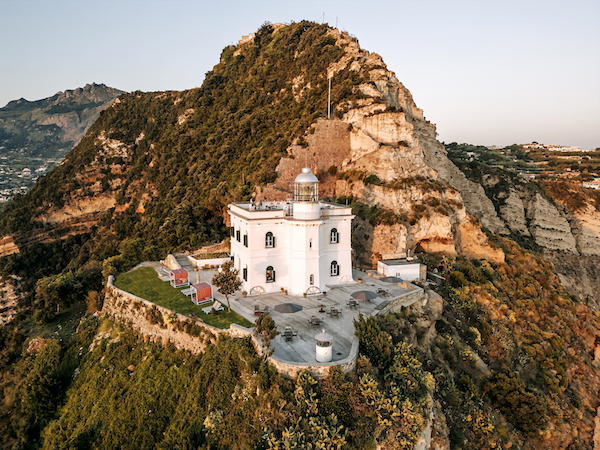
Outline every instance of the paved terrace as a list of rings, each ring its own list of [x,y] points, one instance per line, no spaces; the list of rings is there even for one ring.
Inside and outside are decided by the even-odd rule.
[[[363,273],[354,269],[353,274],[354,279],[362,278],[363,282],[335,286],[324,295],[312,295],[305,298],[277,293],[242,298],[239,292],[230,298],[231,308],[236,312],[252,322],[256,319],[255,312],[255,304],[262,309],[268,307],[280,333],[289,325],[297,335],[288,342],[280,336],[273,340],[274,356],[283,362],[298,364],[317,365],[315,358],[315,336],[323,329],[333,337],[333,362],[341,361],[349,356],[354,338],[354,328],[353,321],[361,313],[367,316],[381,309],[390,302],[410,292],[395,283],[384,282]],[[369,302],[358,301],[358,307],[352,308],[347,305],[353,292],[365,290],[375,292],[379,289],[384,289],[389,293],[385,296],[379,296]],[[275,306],[283,303],[292,303],[302,306],[302,310],[295,313],[280,313],[274,310]],[[191,281],[210,282],[215,271],[200,271],[190,274]],[[325,312],[321,312],[321,304],[326,312],[332,307],[343,310],[341,316],[333,317]],[[311,316],[316,316],[323,320],[322,325],[316,326],[309,323]],[[215,298],[225,304],[224,296],[214,291]],[[407,300],[407,305],[414,302]]]

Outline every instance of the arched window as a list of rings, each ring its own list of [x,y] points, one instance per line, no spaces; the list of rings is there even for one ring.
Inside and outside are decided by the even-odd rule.
[[[248,233],[244,234],[243,239],[243,245],[246,247],[248,247],[248,234],[246,234]]]
[[[266,269],[266,283],[275,282],[275,272],[272,266],[268,266]]]
[[[314,285],[314,276],[312,273],[309,278],[309,283],[311,286]]]
[[[243,276],[243,280],[246,281],[248,280],[248,270],[247,266],[245,267],[244,267],[242,272]]]
[[[311,238],[309,241],[309,249],[312,249],[313,247],[313,241]]]
[[[336,228],[333,228],[330,233],[330,242],[331,244],[335,244],[339,243],[339,234]]]
[[[333,276],[338,276],[340,270],[337,261],[332,261],[331,265],[330,266],[330,275]]]
[[[265,247],[268,248],[274,248],[275,246],[275,238],[272,232],[267,232],[265,238]]]

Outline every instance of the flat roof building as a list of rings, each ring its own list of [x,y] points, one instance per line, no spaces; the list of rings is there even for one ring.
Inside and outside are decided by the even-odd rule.
[[[351,222],[354,217],[349,206],[320,201],[318,197],[318,179],[309,168],[304,168],[294,181],[294,198],[287,201],[243,202],[230,203],[229,208],[231,223],[231,251],[235,268],[239,270],[243,289],[250,295],[286,290],[293,295],[314,294],[327,291],[329,286],[353,282],[351,262]]]
[[[393,276],[398,277],[406,281],[425,281],[427,276],[427,265],[403,259],[390,259],[388,260],[384,260],[378,261],[378,265],[377,272],[385,276]]]

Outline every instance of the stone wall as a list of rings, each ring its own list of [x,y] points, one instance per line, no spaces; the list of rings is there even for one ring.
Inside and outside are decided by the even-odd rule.
[[[217,342],[220,336],[243,337],[251,336],[251,330],[235,324],[225,331],[207,324],[198,319],[192,318],[160,306],[115,287],[113,283],[114,279],[111,275],[108,281],[103,311],[114,319],[156,342],[171,343],[176,347],[197,354],[205,351],[206,347]]]
[[[226,262],[231,260],[231,257],[212,258],[208,259],[197,259],[192,256],[187,256],[187,258],[195,269],[200,269],[206,266],[220,266]]]
[[[428,297],[427,293],[423,289],[419,288],[411,292],[409,292],[398,298],[393,300],[386,304],[379,310],[376,309],[373,313],[375,315],[384,315],[389,313],[393,313],[400,312],[403,307],[406,307],[411,305],[418,301],[423,301],[424,305]]]

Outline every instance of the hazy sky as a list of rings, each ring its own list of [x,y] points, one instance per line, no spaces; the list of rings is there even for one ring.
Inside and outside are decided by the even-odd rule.
[[[129,91],[183,90],[200,86],[206,73],[217,63],[223,47],[258,29],[265,21],[288,23],[305,19],[320,22],[324,21],[356,36],[364,49],[378,53],[411,93],[428,120],[438,125],[439,140],[488,145],[505,145],[534,141],[592,148],[600,147],[600,0],[423,0],[313,1],[272,0],[0,0],[0,106],[20,97],[35,100],[94,82]]]

